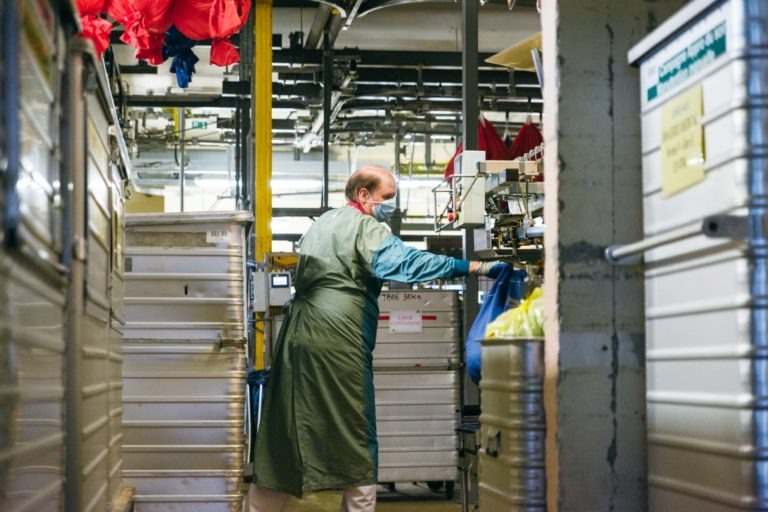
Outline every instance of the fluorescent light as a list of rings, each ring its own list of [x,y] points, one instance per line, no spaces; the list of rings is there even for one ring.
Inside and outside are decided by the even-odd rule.
[[[439,180],[405,179],[401,179],[398,184],[398,188],[402,190],[406,189],[427,188],[433,188],[440,184],[443,181]]]
[[[220,189],[225,189],[232,186],[234,183],[227,179],[204,179],[199,177],[194,179],[195,186],[203,188]]]
[[[270,186],[274,192],[287,192],[307,190],[320,190],[322,187],[322,181],[317,179],[285,179],[281,180],[271,180]]]

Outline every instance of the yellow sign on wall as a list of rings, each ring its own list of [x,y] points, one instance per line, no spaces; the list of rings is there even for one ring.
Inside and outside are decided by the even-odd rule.
[[[705,150],[703,127],[700,122],[703,112],[703,99],[702,86],[699,84],[690,88],[662,106],[661,114],[662,128],[661,150],[662,196],[668,197],[684,190],[704,180],[705,176],[704,168]]]

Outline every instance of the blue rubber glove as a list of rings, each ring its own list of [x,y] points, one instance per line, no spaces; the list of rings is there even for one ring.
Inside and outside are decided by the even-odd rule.
[[[481,262],[478,268],[477,273],[479,275],[490,277],[492,279],[496,279],[509,265],[506,263],[494,261],[489,261],[487,262]]]

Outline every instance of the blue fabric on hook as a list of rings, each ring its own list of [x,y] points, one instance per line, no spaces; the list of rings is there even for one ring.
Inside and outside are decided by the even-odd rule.
[[[197,42],[184,36],[175,26],[171,26],[167,32],[162,52],[164,61],[171,57],[172,61],[170,71],[176,74],[177,82],[181,88],[187,88],[195,71],[195,65],[199,59],[191,49],[197,44]]]

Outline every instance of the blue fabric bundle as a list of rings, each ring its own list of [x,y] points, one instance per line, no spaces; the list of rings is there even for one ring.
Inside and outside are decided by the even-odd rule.
[[[499,275],[492,275],[488,277],[495,277],[495,281],[484,301],[467,337],[466,348],[466,361],[468,374],[476,385],[480,380],[481,374],[481,340],[485,338],[486,326],[507,309],[506,307],[508,298],[517,301],[523,300],[523,283],[528,274],[524,271],[515,269],[511,266],[499,266]]]
[[[175,26],[171,26],[166,35],[162,52],[164,61],[171,57],[173,59],[171,64],[170,71],[176,74],[178,85],[182,88],[187,88],[195,71],[195,65],[199,59],[191,49],[197,44],[197,42],[184,36]]]

